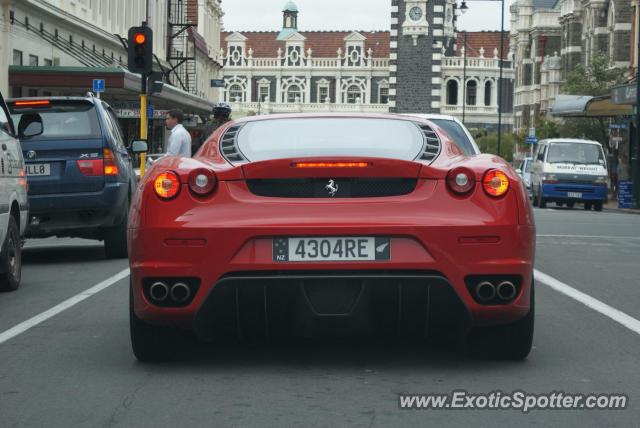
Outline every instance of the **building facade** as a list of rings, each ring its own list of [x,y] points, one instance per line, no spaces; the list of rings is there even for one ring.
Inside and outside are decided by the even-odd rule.
[[[339,31],[307,32],[297,29],[301,14],[294,2],[288,2],[283,9],[281,31],[265,32],[225,32],[221,34],[224,69],[224,99],[232,104],[235,115],[293,112],[337,111],[443,113],[468,118],[470,126],[484,127],[496,125],[498,108],[497,87],[499,68],[498,52],[500,32],[469,32],[466,68],[462,35],[456,45],[454,29],[454,3],[443,1],[440,9],[430,2],[393,2],[391,31]],[[512,123],[511,102],[513,71],[510,61],[504,60],[504,122],[508,127]],[[463,90],[462,81],[466,78],[469,91]],[[505,37],[505,53],[509,52],[508,37]],[[460,88],[453,94],[455,84]]]

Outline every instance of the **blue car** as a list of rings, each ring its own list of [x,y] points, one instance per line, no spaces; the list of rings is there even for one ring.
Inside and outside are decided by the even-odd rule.
[[[107,103],[92,97],[49,97],[45,98],[32,98],[10,99],[8,103],[14,122],[20,126],[35,116],[39,116],[45,126],[42,135],[22,140],[22,147],[28,180],[29,222],[26,232],[26,238],[63,237],[77,237],[104,241],[106,255],[111,258],[128,257],[126,235],[129,204],[136,187],[136,179],[131,158],[127,150],[116,116]]]

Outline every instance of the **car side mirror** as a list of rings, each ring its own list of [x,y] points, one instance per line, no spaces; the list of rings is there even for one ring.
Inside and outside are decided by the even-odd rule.
[[[20,120],[18,127],[18,138],[22,139],[27,138],[31,138],[42,134],[44,130],[42,118],[39,114],[35,113],[30,113],[28,114],[23,114]]]
[[[131,144],[131,152],[135,154],[145,153],[148,152],[148,146],[146,141],[144,140],[133,140]]]

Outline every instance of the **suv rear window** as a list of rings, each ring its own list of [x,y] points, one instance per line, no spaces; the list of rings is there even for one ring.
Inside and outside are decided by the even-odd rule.
[[[97,113],[95,107],[92,103],[81,101],[51,100],[49,106],[33,108],[16,108],[13,102],[10,105],[12,116],[14,123],[17,128],[23,114],[30,113],[38,113],[42,118],[44,131],[42,135],[34,138],[39,140],[44,139],[76,139],[99,138],[101,134]]]
[[[412,122],[399,120],[366,118],[320,118],[278,119],[250,122],[243,126],[238,135],[238,148],[248,160],[253,161],[299,157],[346,156],[378,157],[407,160],[414,160],[422,153],[424,138],[420,128]]]

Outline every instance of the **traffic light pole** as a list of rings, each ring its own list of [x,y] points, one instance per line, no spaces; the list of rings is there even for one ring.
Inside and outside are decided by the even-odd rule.
[[[148,135],[147,98],[147,78],[145,75],[141,75],[141,83],[140,106],[140,139],[147,141]],[[146,166],[146,153],[140,153],[140,177],[144,177]]]

